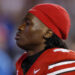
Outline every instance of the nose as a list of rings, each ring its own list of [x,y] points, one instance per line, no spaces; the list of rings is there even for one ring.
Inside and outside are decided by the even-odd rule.
[[[19,26],[18,29],[19,31],[23,31],[25,28],[25,24],[23,24]]]

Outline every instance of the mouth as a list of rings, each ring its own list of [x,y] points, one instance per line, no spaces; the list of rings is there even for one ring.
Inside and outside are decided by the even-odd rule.
[[[20,38],[20,33],[17,33],[15,39],[15,40],[19,40]]]

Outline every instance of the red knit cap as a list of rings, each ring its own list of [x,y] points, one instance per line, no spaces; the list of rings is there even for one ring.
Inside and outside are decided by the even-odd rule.
[[[35,6],[27,12],[31,13],[41,20],[44,24],[54,32],[58,37],[62,39],[66,39],[68,35],[70,27],[70,18],[67,12],[64,8],[60,6],[55,4],[50,4],[47,3],[43,4],[39,4]]]

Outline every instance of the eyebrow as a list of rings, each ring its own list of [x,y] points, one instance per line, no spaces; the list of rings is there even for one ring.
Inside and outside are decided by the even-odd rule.
[[[23,21],[30,20],[28,17],[25,17],[23,20]]]

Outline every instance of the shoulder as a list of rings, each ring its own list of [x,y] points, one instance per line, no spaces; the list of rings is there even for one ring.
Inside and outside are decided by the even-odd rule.
[[[56,53],[75,53],[73,50],[66,49],[62,48],[53,48],[48,50],[51,52]]]
[[[41,62],[42,62],[46,64],[48,63],[49,64],[58,63],[56,62],[67,60],[75,60],[75,52],[74,51],[61,48],[54,48],[46,50],[39,56],[38,61]],[[41,59],[42,59],[42,60],[41,61]]]
[[[75,52],[71,50],[60,48],[52,48],[54,49],[50,49],[47,51],[47,55],[49,56],[47,56],[50,61],[50,65],[51,64],[61,61],[66,60],[75,60]]]
[[[49,49],[48,52],[50,56],[57,58],[75,58],[75,52],[71,50],[67,49],[59,48],[52,48],[54,49]]]

